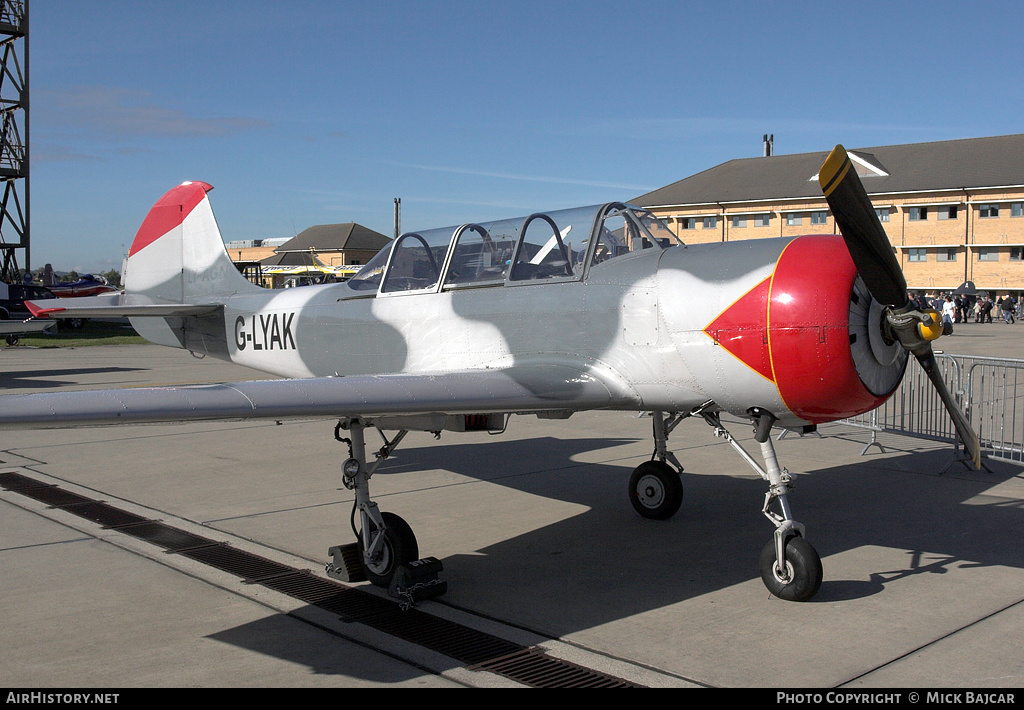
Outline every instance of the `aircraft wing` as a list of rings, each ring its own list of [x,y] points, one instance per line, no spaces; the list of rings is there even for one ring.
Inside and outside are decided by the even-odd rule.
[[[37,428],[62,428],[119,424],[267,418],[369,417],[391,415],[484,413],[598,409],[635,398],[613,394],[612,388],[598,378],[568,365],[534,365],[522,367],[429,375],[409,374],[248,381],[222,384],[136,388],[1,396],[0,401],[0,429]]]

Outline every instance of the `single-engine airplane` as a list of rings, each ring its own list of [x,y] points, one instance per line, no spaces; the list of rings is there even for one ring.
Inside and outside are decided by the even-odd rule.
[[[213,385],[3,396],[0,429],[219,419],[337,417],[335,436],[349,444],[350,456],[342,466],[343,479],[354,494],[352,526],[356,542],[331,548],[328,573],[353,582],[361,570],[371,582],[403,595],[402,582],[423,564],[412,529],[401,517],[378,509],[370,494],[370,476],[409,430],[501,430],[512,413],[559,419],[581,410],[610,409],[652,413],[654,454],[632,472],[627,489],[640,516],[666,520],[682,502],[681,467],[668,446],[669,435],[684,418],[701,417],[730,444],[769,485],[762,510],[776,529],[760,555],[760,573],[771,594],[799,602],[815,595],[823,578],[820,558],[790,511],[791,474],[778,464],[770,432],[775,427],[803,430],[868,411],[882,403],[900,383],[910,352],[921,362],[937,388],[976,467],[980,462],[979,441],[938,376],[930,343],[942,333],[939,315],[908,300],[906,284],[887,238],[844,149],[836,145],[819,172],[822,188],[842,234],[685,246],[647,211],[619,203],[401,235],[345,283],[281,290],[260,289],[241,277],[225,251],[208,197],[210,184],[187,182],[166,193],[147,214],[129,251],[124,292],[31,306],[36,317],[128,316],[139,333],[156,343],[217,357],[286,378]],[[721,423],[723,412],[751,421],[764,465],[743,449]],[[380,429],[386,445],[368,463],[364,428]]]

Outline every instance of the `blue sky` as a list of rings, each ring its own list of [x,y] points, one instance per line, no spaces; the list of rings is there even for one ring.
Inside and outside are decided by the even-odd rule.
[[[188,179],[214,184],[211,200],[225,240],[287,237],[317,223],[356,222],[391,235],[395,197],[402,198],[402,229],[422,229],[634,197],[734,158],[760,156],[762,134],[773,133],[776,154],[827,150],[837,143],[861,147],[1024,132],[1022,2],[603,2],[599,1],[341,2],[32,0],[30,38],[32,266],[84,272],[117,268],[150,206],[168,189]]]

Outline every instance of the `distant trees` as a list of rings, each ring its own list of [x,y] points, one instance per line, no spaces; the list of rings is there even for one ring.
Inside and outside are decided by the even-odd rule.
[[[108,283],[112,286],[119,288],[122,286],[121,279],[121,274],[116,270],[112,269],[99,275],[106,279]]]

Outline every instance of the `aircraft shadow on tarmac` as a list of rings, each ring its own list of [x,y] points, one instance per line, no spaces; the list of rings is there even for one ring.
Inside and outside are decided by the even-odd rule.
[[[411,665],[406,666],[387,658],[378,659],[368,650],[359,650],[354,654],[344,640],[325,636],[317,630],[309,629],[286,614],[274,614],[264,618],[210,635],[211,639],[308,668],[317,675],[354,677],[366,681],[390,684],[412,681],[423,676],[425,672]],[[353,662],[354,658],[363,658],[364,662]],[[453,661],[452,668],[460,665]]]
[[[757,555],[771,536],[771,527],[759,513],[766,485],[753,475],[707,475],[710,471],[684,471],[685,498],[682,509],[670,521],[650,521],[636,516],[625,496],[629,467],[586,465],[584,472],[567,468],[535,475],[504,475],[493,482],[525,492],[587,506],[586,512],[467,555],[444,561],[453,597],[469,602],[495,584],[509,592],[505,596],[527,606],[538,591],[543,591],[546,605],[562,607],[550,615],[553,623],[580,617],[588,625],[623,617],[758,578]],[[825,560],[826,574],[822,589],[812,601],[830,602],[876,594],[903,577],[919,574],[940,574],[953,565],[1024,567],[1024,550],[1018,540],[1023,518],[1020,501],[965,504],[997,483],[1020,473],[1013,465],[990,462],[993,473],[906,474],[892,469],[905,463],[911,471],[939,471],[949,459],[949,452],[937,451],[887,459],[885,469],[868,462],[816,470],[801,476],[793,503],[796,518],[808,526],[808,534]],[[846,580],[829,577],[827,557],[865,545],[908,550],[906,567],[895,569],[864,569],[864,579]],[[591,445],[607,445],[607,441],[552,441],[547,442],[553,460],[567,461]],[[514,446],[497,443],[486,446],[491,461],[514,461]],[[414,452],[418,465],[445,466],[443,462],[420,451]]]
[[[521,440],[403,447],[376,473],[381,477],[438,469],[497,484],[522,493],[579,505],[584,511],[481,549],[442,557],[449,591],[440,601],[560,637],[757,580],[750,592],[762,599],[757,560],[762,546],[770,539],[771,527],[760,512],[766,485],[750,471],[740,469],[724,458],[721,472],[688,470],[682,475],[686,492],[682,509],[669,521],[652,521],[637,516],[624,494],[635,457],[624,457],[622,464],[580,463],[573,458],[637,440],[594,438],[532,440],[531,446],[546,453],[551,465],[542,471],[523,461]],[[941,476],[936,473],[950,461],[951,450],[932,450],[807,471],[801,480],[793,506],[825,562],[825,582],[812,603],[847,602],[882,593],[888,586],[917,575],[942,575],[951,570],[999,566],[1024,569],[1024,550],[1019,543],[1022,501],[984,496],[994,485],[1020,475],[1019,466],[989,460],[990,472],[951,471]],[[320,673],[342,672],[333,662],[265,633],[266,620],[218,634],[217,639],[306,664]],[[858,568],[856,580],[830,576],[829,557],[863,547],[904,549],[906,563],[892,568]],[[479,522],[489,511],[464,506],[457,486],[437,491],[439,513],[448,517],[447,531],[456,536],[462,523]],[[382,508],[403,514],[416,530],[416,511],[402,511],[402,495],[381,498]],[[771,607],[784,615],[801,605],[779,602]],[[420,535],[421,554],[432,555],[430,540]],[[685,451],[675,448],[685,466]],[[509,510],[517,496],[508,495]]]
[[[44,370],[29,370],[0,373],[0,393],[9,393],[9,390],[22,389],[52,389],[83,384],[78,377],[86,375],[112,374],[143,371],[147,368],[119,367],[87,367],[79,368]],[[116,381],[104,380],[103,386],[117,386],[125,383]]]

